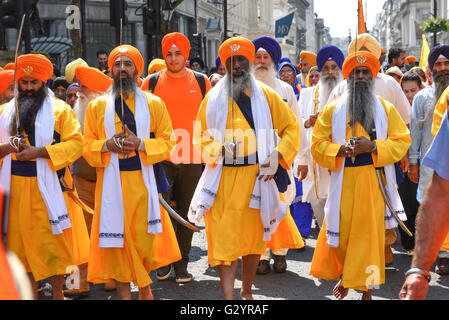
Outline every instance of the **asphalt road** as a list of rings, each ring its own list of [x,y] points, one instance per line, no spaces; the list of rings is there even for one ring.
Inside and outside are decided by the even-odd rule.
[[[256,275],[253,288],[253,295],[256,300],[335,300],[331,291],[337,282],[316,279],[309,274],[309,270],[319,229],[313,226],[306,242],[306,247],[302,250],[289,250],[287,257],[287,272],[280,274],[272,272],[266,275]],[[193,281],[186,284],[179,284],[174,281],[174,273],[166,280],[158,282],[154,271],[150,275],[153,280],[151,287],[155,300],[221,300],[222,296],[219,277],[217,268],[209,268],[207,261],[207,244],[204,226],[200,226],[201,232],[194,234],[190,258],[189,271],[193,276]],[[402,247],[399,238],[393,246],[394,258],[393,264],[386,268],[386,283],[373,291],[373,300],[397,300],[399,291],[404,280],[404,272],[409,268],[411,259]],[[433,272],[427,299],[432,300],[447,300],[449,296],[449,276],[440,276]],[[119,300],[117,291],[108,292],[103,290],[103,285],[93,285],[89,296],[80,298],[77,300]],[[40,294],[40,299],[46,300],[51,299],[51,288],[47,282],[44,289]],[[361,296],[361,292],[350,290],[345,300],[358,300]],[[235,285],[235,297],[238,298],[241,285],[240,265]],[[133,299],[138,299],[138,289],[132,285],[132,293]]]

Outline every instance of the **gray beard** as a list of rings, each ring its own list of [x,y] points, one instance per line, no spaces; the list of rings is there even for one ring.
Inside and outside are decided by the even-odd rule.
[[[267,69],[261,68],[257,69],[257,65],[253,67],[253,74],[256,79],[264,83],[274,89],[275,89],[276,81],[276,71],[273,64],[270,65],[264,65],[268,68]]]
[[[84,126],[85,114],[90,101],[94,100],[97,97],[101,95],[102,94],[93,93],[88,96],[87,96],[80,92],[77,93],[78,97],[75,103],[73,110],[81,126],[81,129],[83,133],[84,131]]]
[[[432,72],[432,76],[435,86],[435,90],[434,101],[433,105],[437,105],[436,104],[444,91],[449,85],[449,71],[443,70],[444,71],[436,72]]]
[[[335,78],[330,79],[329,75],[322,75],[321,73],[319,84],[318,83],[319,89],[319,95],[320,107],[324,107],[328,102],[329,97],[334,88],[342,81],[342,74],[340,70],[338,74]]]
[[[366,84],[362,86],[356,86],[356,89],[354,90],[354,78],[348,78],[348,86],[347,109],[350,121],[350,125],[357,123],[360,123],[367,133],[370,134],[375,127],[373,107],[375,102],[374,99],[373,87],[374,81],[372,80],[366,81]]]
[[[241,76],[237,77],[233,75],[228,77],[228,82],[227,84],[229,88],[229,95],[234,98],[232,99],[237,99],[240,95],[242,93],[249,87],[249,83],[251,75],[251,73],[247,71],[243,70],[239,70],[243,73]]]

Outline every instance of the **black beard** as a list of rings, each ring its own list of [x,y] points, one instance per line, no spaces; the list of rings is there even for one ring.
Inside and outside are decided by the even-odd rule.
[[[360,80],[356,81],[356,85],[354,90],[354,79],[349,77],[348,82],[348,91],[347,110],[349,117],[351,126],[356,123],[360,123],[367,133],[370,135],[375,126],[374,121],[374,115],[373,108],[374,104],[373,95],[373,88],[374,80]],[[364,85],[357,85],[362,84]]]
[[[121,78],[120,80],[120,71],[118,72],[113,75],[113,80],[114,80],[112,89],[115,94],[115,96],[119,96],[121,92],[131,93],[131,94],[135,93],[136,87],[137,87],[136,83],[132,77],[125,71],[121,71],[121,72],[126,74],[128,76],[125,78]],[[133,76],[135,77],[137,74],[136,72]],[[120,84],[121,81],[121,86]]]
[[[443,70],[439,72],[432,72],[432,77],[435,84],[435,102],[437,102],[446,88],[449,86],[449,71],[445,70]]]
[[[19,129],[20,133],[23,129],[27,134],[34,132],[35,120],[36,116],[42,105],[42,104],[48,93],[47,89],[44,85],[36,91],[32,90],[21,90],[19,86],[18,104],[20,124]],[[17,134],[16,122],[14,118],[11,125],[11,131],[13,135]]]

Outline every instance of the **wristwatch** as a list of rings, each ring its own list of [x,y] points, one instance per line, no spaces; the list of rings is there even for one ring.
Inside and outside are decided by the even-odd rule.
[[[430,272],[419,268],[412,268],[405,272],[405,275],[406,277],[411,274],[419,274],[425,277],[428,281],[429,283],[431,280],[431,276]]]

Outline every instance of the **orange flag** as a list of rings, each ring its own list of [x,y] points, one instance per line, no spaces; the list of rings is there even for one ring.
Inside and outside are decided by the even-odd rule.
[[[359,34],[366,33],[366,26],[364,17],[363,6],[363,0],[358,0],[358,26]]]

